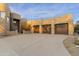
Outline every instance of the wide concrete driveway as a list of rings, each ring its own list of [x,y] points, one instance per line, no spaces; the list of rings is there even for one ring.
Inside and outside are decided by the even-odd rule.
[[[28,56],[69,56],[70,55],[66,49],[63,44],[63,40],[67,38],[67,36],[65,35],[60,35],[46,34],[24,34],[22,35],[18,35],[9,37],[3,38],[0,39],[0,55],[13,55]]]

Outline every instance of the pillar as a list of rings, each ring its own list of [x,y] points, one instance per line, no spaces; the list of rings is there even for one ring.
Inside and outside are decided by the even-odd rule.
[[[39,31],[41,35],[42,32],[42,25],[39,25]]]

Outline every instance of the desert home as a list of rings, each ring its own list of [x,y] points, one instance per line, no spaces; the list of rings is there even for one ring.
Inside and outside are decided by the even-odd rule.
[[[61,34],[66,34],[73,35],[74,31],[74,27],[72,15],[70,14],[66,14],[66,15],[59,17],[47,19],[39,20],[30,20],[32,21],[28,20],[27,23],[25,21],[26,25],[30,24],[31,26],[31,32],[34,33],[46,33]],[[16,13],[12,12],[11,11],[8,5],[9,4],[0,3],[0,35],[3,35],[11,33],[21,33],[21,29],[22,31],[21,27],[22,23],[21,25],[21,20],[24,19],[20,17],[22,16]]]
[[[74,26],[72,16],[71,14],[67,14],[61,17],[59,17],[47,19],[43,20],[45,19],[41,20],[32,20],[27,22],[31,23],[32,30],[31,28],[32,33],[47,33],[60,34],[64,34],[73,35],[74,33]]]

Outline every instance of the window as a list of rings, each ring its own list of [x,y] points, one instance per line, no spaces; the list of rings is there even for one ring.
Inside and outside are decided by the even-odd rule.
[[[5,12],[0,12],[0,17],[4,19],[5,17]]]
[[[7,22],[9,22],[9,17],[7,17]]]

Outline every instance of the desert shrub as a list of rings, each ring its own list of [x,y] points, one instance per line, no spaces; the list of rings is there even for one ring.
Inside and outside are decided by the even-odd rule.
[[[79,38],[75,39],[75,42],[73,42],[77,45],[79,45]]]

